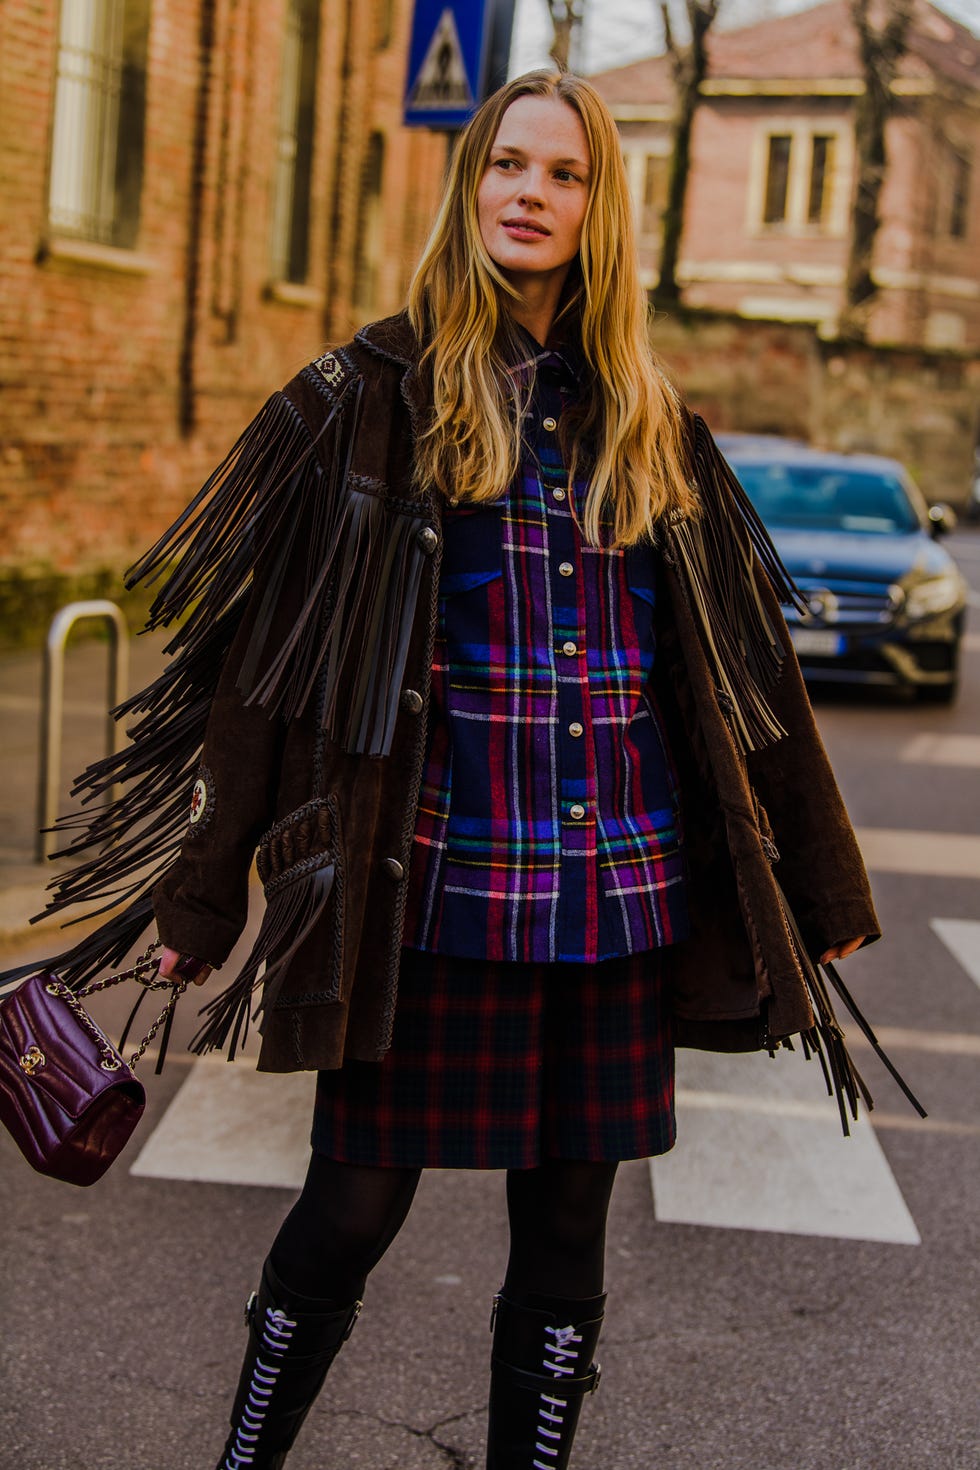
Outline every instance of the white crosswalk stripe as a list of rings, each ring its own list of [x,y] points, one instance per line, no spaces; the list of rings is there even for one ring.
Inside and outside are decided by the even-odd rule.
[[[931,928],[947,946],[963,968],[980,988],[980,922],[976,921],[941,918],[931,919]]]
[[[254,1071],[254,1060],[246,1056],[233,1063],[210,1057],[196,1060],[157,1128],[152,1132],[130,1171],[139,1176],[197,1181],[299,1188],[304,1180],[308,1160],[315,1076],[309,1073],[274,1075]]]
[[[966,767],[980,767],[980,735],[964,734],[940,734],[922,733],[910,739],[900,750],[899,759],[904,763]]]
[[[866,864],[871,871],[914,874],[929,877],[980,879],[980,837],[970,833],[953,833],[916,830],[858,827],[857,838]]]
[[[650,1165],[656,1216],[660,1221],[909,1244],[919,1243],[919,1235],[870,1122],[862,1117],[849,1140],[842,1140],[836,1114],[825,1095],[818,1067],[791,1056],[779,1056],[767,1066],[754,1056],[727,1056],[682,1052],[678,1056],[678,1148]],[[935,918],[930,925],[976,984],[980,987],[980,921]],[[946,1037],[945,1049],[975,1054],[975,1038]],[[902,1033],[884,1036],[885,1043],[902,1042]]]
[[[827,1097],[819,1065],[785,1053],[774,1058],[683,1052],[678,1053],[678,1143],[674,1152],[650,1162],[656,1218],[665,1222],[918,1245],[918,1231],[871,1125],[863,1117],[844,1140],[835,1104]]]

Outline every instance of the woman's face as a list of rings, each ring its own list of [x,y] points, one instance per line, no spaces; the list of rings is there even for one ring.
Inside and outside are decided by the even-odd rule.
[[[554,97],[520,96],[508,108],[501,121],[478,192],[478,218],[482,239],[492,259],[518,290],[550,277],[560,285],[579,250],[589,193],[591,159],[583,125],[574,108]]]

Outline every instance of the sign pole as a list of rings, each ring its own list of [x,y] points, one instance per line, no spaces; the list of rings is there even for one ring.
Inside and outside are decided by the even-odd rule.
[[[480,96],[481,103],[507,81],[509,66],[516,0],[490,0],[489,9],[488,40]]]

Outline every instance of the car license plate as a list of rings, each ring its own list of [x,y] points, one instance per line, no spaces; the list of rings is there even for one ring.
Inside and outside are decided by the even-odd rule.
[[[820,629],[794,628],[791,632],[792,640],[797,653],[820,657],[837,657],[845,651],[846,642],[845,635],[832,631]]]

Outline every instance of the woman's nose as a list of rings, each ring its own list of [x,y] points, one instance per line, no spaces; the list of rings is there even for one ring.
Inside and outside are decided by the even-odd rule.
[[[519,199],[522,204],[543,204],[543,179],[539,171],[529,168],[525,172],[521,182],[522,186]]]
[[[541,190],[531,183],[526,180],[519,197],[519,203],[529,205],[539,205],[543,202]]]

